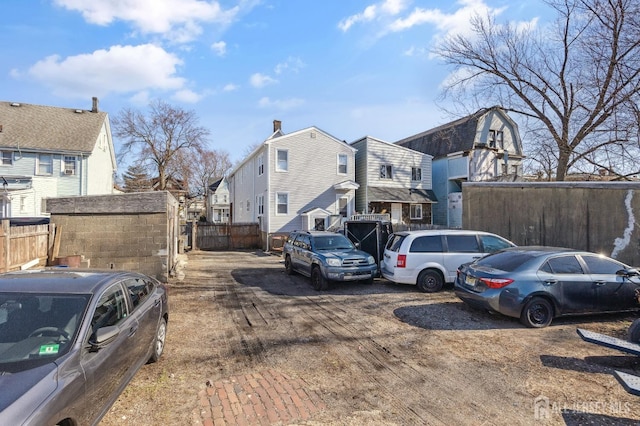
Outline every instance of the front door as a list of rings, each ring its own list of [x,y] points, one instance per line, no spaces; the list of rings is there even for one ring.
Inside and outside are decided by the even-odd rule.
[[[395,224],[402,223],[402,204],[400,203],[392,203],[391,206],[391,220],[393,224]]]

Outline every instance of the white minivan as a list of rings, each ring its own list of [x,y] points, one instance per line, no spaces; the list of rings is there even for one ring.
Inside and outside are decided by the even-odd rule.
[[[512,242],[495,234],[480,231],[441,229],[397,232],[390,235],[384,251],[384,255],[381,265],[381,276],[393,282],[407,284],[416,284],[419,289],[424,292],[435,292],[441,290],[444,284],[454,282],[458,267],[462,264],[471,262],[490,253],[509,247],[516,246]]]

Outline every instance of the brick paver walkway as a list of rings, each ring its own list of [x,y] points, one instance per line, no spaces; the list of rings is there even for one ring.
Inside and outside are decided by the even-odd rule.
[[[282,424],[309,419],[313,413],[325,408],[325,403],[313,392],[305,389],[305,383],[301,380],[295,380],[282,373],[272,370],[267,370],[262,372],[236,376],[215,382],[206,383],[208,387],[199,393],[200,401],[200,412],[194,420],[194,426],[247,425],[269,425],[278,423]]]

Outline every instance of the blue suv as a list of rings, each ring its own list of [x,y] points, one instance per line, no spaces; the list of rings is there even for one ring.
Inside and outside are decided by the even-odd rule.
[[[324,231],[295,231],[290,233],[288,239],[283,248],[283,255],[286,272],[290,275],[296,272],[311,278],[312,286],[317,290],[326,290],[331,281],[363,281],[370,285],[377,273],[377,265],[373,256],[356,248],[351,241],[342,234]]]

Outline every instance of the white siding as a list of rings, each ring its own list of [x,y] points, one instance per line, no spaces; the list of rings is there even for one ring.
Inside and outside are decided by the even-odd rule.
[[[391,144],[373,139],[369,139],[367,157],[367,172],[368,176],[367,181],[369,186],[375,187],[398,188],[408,188],[431,189],[432,183],[431,156],[396,145]],[[393,179],[380,179],[380,167],[384,164],[388,164],[392,165],[393,173]],[[411,182],[412,167],[422,168],[422,178],[421,182]]]
[[[87,161],[87,167],[83,170],[79,170],[86,183],[86,188],[83,189],[83,195],[96,195],[109,194],[113,193],[114,183],[114,176],[115,170],[113,160],[113,146],[108,136],[107,126],[106,121],[102,128],[92,152]]]

